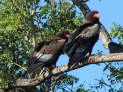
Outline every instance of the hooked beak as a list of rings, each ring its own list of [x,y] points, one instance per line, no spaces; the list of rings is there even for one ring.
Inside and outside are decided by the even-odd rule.
[[[65,34],[65,37],[68,38],[70,37],[70,34]]]
[[[96,13],[93,15],[93,18],[99,18],[100,16],[100,14]]]

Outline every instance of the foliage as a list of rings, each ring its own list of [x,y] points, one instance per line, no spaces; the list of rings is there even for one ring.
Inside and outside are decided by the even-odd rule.
[[[5,79],[7,76],[6,82],[11,80],[15,81],[15,79],[19,76],[23,76],[25,72],[21,67],[17,67],[20,66],[25,67],[26,63],[28,61],[30,50],[31,52],[31,42],[30,38],[28,41],[24,38],[28,36],[30,36],[29,35],[31,27],[31,20],[26,18],[27,17],[29,17],[30,13],[29,15],[26,11],[28,10],[29,12],[29,8],[25,6],[25,3],[27,2],[22,3],[23,0],[18,2],[17,0],[9,0],[9,3],[8,0],[2,0],[1,3],[0,14],[1,12],[0,21],[0,39],[1,43],[0,46],[0,50],[1,54],[0,55],[1,71],[2,71],[6,72],[6,76]],[[29,2],[30,4],[33,2]],[[28,29],[29,31],[27,31]],[[31,6],[30,7],[31,9]]]
[[[55,92],[59,91],[66,92],[89,92],[87,91],[92,92],[88,90],[86,90],[82,87],[84,86],[82,85],[77,86],[79,87],[73,87],[78,83],[79,79],[74,76],[70,75],[69,75],[66,73],[62,74],[61,74],[57,76],[53,76],[49,79],[45,80],[45,82],[40,84],[39,87],[41,92],[47,91],[46,90],[48,87],[48,90],[52,90],[52,88]]]
[[[0,53],[0,86],[3,86],[10,81],[15,82],[17,78],[24,77],[22,78],[28,77],[27,70],[26,70],[30,62],[29,61],[30,56],[35,46],[38,42],[45,41],[51,39],[52,36],[56,34],[56,32],[64,30],[69,30],[67,31],[72,32],[75,28],[79,26],[82,20],[81,12],[77,11],[76,7],[72,3],[70,0],[0,0]],[[91,92],[91,90],[85,90],[82,85],[78,86],[77,88],[73,87],[79,80],[79,79],[73,76],[65,74],[62,74],[58,79],[54,79],[58,77],[57,75],[53,78],[47,80],[43,83],[39,85],[40,90],[44,90],[45,86],[49,83],[48,87],[50,90],[55,87],[55,90],[61,90],[64,92]],[[107,70],[111,72],[107,76],[108,80],[108,84],[106,80],[98,80],[98,84],[95,85],[94,89],[96,90],[107,87],[109,88],[109,92],[111,92],[112,88],[116,86],[117,84],[120,87],[112,89],[115,91],[120,92],[123,90],[122,84],[123,86],[123,71],[122,64],[116,63],[112,63],[114,64],[107,64],[105,69],[103,70]],[[114,24],[114,27],[112,28],[111,37],[116,38],[121,42],[119,43],[123,43],[123,27],[120,25]],[[55,85],[51,87],[51,83],[55,83]]]
[[[112,82],[117,84],[121,85],[119,88],[118,92],[120,92],[120,90],[123,91],[123,85],[122,87],[123,83],[123,66],[122,68],[123,63],[113,63],[115,64],[111,64],[110,68],[109,66],[109,71],[111,72],[110,77]],[[112,28],[111,35],[113,38],[117,38],[120,44],[121,43],[122,45],[123,41],[123,26],[115,23],[112,25],[115,27]]]
[[[22,78],[28,77],[27,73],[26,73],[28,65],[30,64],[29,59],[31,54],[34,49],[35,45],[39,42],[51,39],[52,36],[56,34],[56,32],[63,30],[67,30],[71,32],[78,26],[80,25],[82,18],[81,13],[76,11],[76,8],[72,3],[65,0],[59,0],[52,2],[49,0],[1,0],[0,3],[0,43],[0,86],[4,86],[7,82],[11,81],[15,82],[17,78],[24,77]],[[65,81],[69,81],[67,79],[67,77]]]
[[[110,33],[113,38],[117,38],[120,43],[123,43],[123,26],[119,25],[120,24],[113,23],[113,26],[111,30],[112,30],[111,33]]]

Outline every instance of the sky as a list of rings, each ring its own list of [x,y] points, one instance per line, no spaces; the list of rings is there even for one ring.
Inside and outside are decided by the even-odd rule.
[[[109,33],[112,26],[112,22],[113,24],[115,21],[115,23],[123,25],[123,0],[99,0],[101,1],[97,0],[91,0],[87,3],[91,10],[96,10],[100,12],[101,18],[100,20],[103,25],[104,23],[104,25],[108,31]],[[93,64],[94,65],[89,65],[85,67],[80,68],[69,72],[67,73],[73,75],[79,78],[80,79],[77,85],[74,86],[77,86],[82,83],[84,83],[86,88],[89,88],[89,84],[93,85],[94,84],[97,82],[96,79],[101,79],[105,77],[106,77],[104,73],[109,73],[107,72],[103,72],[104,64],[97,65]],[[108,50],[103,47],[103,45],[102,41],[99,40],[96,44],[93,50],[93,53],[96,53],[98,49],[99,50],[102,50],[104,54],[107,53],[109,53]],[[60,62],[59,65],[64,65],[62,64],[68,63],[68,57],[63,55],[61,56],[60,57],[58,62]],[[99,92],[104,92],[104,90],[100,90]],[[64,62],[65,61],[67,62]]]

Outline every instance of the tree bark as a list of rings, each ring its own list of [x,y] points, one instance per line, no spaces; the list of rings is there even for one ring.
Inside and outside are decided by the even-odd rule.
[[[67,66],[69,65],[60,66],[51,70],[48,71],[43,74],[42,74],[35,78],[25,79],[18,79],[17,78],[16,83],[9,83],[9,87],[8,85],[4,87],[1,88],[0,91],[1,92],[5,92],[2,88],[7,89],[19,87],[33,86],[37,85],[46,79],[54,75],[56,75],[64,72],[68,72],[68,71],[76,69],[82,67],[86,66],[86,65],[99,63],[108,62],[115,62],[119,61],[119,62],[123,61],[123,53],[115,53],[118,52],[123,52],[123,46],[114,42],[113,42],[104,26],[102,24],[100,31],[100,38],[103,42],[106,48],[108,48],[111,53],[112,53],[114,54],[102,55],[91,56],[88,58],[93,60],[93,62],[92,63],[88,62],[88,59],[87,59],[83,62],[75,62],[75,64],[71,65]],[[84,15],[86,15],[88,11],[89,12],[91,11],[87,5],[83,2],[81,1],[83,0],[72,0],[74,4],[78,6],[82,11]]]
[[[76,69],[82,67],[86,66],[86,65],[99,63],[108,62],[118,62],[116,61],[122,62],[123,58],[123,53],[111,53],[113,54],[102,55],[90,56],[89,59],[92,59],[93,60],[92,64],[91,62],[88,62],[88,57],[86,60],[85,58],[85,61],[80,62],[76,62],[72,65],[67,66],[69,65],[60,66],[56,68],[55,68],[52,70],[47,71],[43,74],[42,74],[35,78],[25,79],[17,79],[16,83],[11,83],[11,84],[10,86],[6,86],[6,90],[7,89],[9,88],[10,89],[9,87],[13,88],[18,87],[20,87],[33,86],[37,85],[46,79],[54,75],[56,75],[64,72],[68,72],[68,71]],[[5,87],[3,87],[4,88],[5,90]]]

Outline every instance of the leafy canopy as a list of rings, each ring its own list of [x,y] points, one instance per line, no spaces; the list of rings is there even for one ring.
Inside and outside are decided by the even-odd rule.
[[[49,0],[1,0],[0,3],[0,52],[0,86],[4,85],[8,82],[11,81],[15,82],[18,77],[28,77],[26,70],[28,66],[30,61],[29,60],[31,54],[34,49],[34,46],[38,44],[37,43],[51,39],[52,36],[56,34],[56,32],[63,30],[67,30],[71,32],[78,26],[80,25],[82,18],[81,13],[77,12],[76,8],[72,3],[72,2],[64,0],[59,0],[52,2]]]

